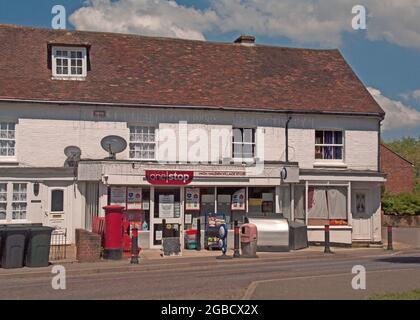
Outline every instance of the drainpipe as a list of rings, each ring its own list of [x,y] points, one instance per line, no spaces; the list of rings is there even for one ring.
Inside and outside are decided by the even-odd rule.
[[[378,148],[377,152],[378,152],[377,162],[377,166],[378,172],[381,172],[381,155],[380,151],[381,143],[381,126],[382,120],[379,120],[378,123]]]
[[[285,129],[285,160],[286,164],[289,163],[289,156],[288,145],[289,147],[288,141],[288,137],[289,123],[292,119],[291,115],[290,117],[289,115],[288,118],[286,122]]]

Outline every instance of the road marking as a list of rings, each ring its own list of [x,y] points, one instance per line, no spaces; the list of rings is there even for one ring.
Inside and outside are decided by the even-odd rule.
[[[284,278],[273,279],[259,280],[251,282],[251,283],[246,290],[244,296],[243,294],[242,300],[251,300],[252,296],[254,293],[258,285],[263,283],[267,283],[279,281],[300,280],[307,279],[311,279],[324,278],[342,276],[349,275],[349,273],[338,273],[336,274],[322,275],[308,276],[304,276]],[[418,271],[420,269],[416,268],[407,268],[403,269],[392,269],[380,270],[370,271],[366,273],[372,273],[390,272],[401,271],[410,271],[414,270]]]

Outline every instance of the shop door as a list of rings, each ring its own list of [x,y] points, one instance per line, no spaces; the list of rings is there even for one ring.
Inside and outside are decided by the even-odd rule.
[[[369,212],[368,203],[368,191],[355,191],[352,195],[352,224],[353,232],[352,239],[361,241],[365,240],[367,241],[371,240],[372,236],[372,216]]]
[[[182,240],[183,235],[182,228],[181,206],[182,206],[180,190],[179,188],[177,189],[155,189],[155,198],[154,217],[152,221],[151,232],[151,248],[161,248],[162,243],[162,239],[164,236],[169,237],[178,237]],[[166,224],[165,230],[163,224],[163,220],[165,220]]]

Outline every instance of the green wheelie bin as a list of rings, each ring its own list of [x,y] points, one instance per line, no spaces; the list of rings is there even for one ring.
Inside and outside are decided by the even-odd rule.
[[[3,229],[2,236],[1,264],[1,268],[19,268],[23,267],[24,261],[26,238],[30,227],[16,226],[11,225],[7,226]]]
[[[25,259],[25,265],[28,267],[47,267],[49,264],[49,258],[51,239],[51,234],[54,228],[43,226],[31,226],[29,229],[27,247]]]

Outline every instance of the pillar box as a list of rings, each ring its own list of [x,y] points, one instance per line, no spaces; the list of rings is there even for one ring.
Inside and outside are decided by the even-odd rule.
[[[118,260],[122,259],[123,245],[123,213],[124,207],[117,205],[104,206],[103,208],[105,211],[105,217],[104,240],[104,258],[112,260]]]

